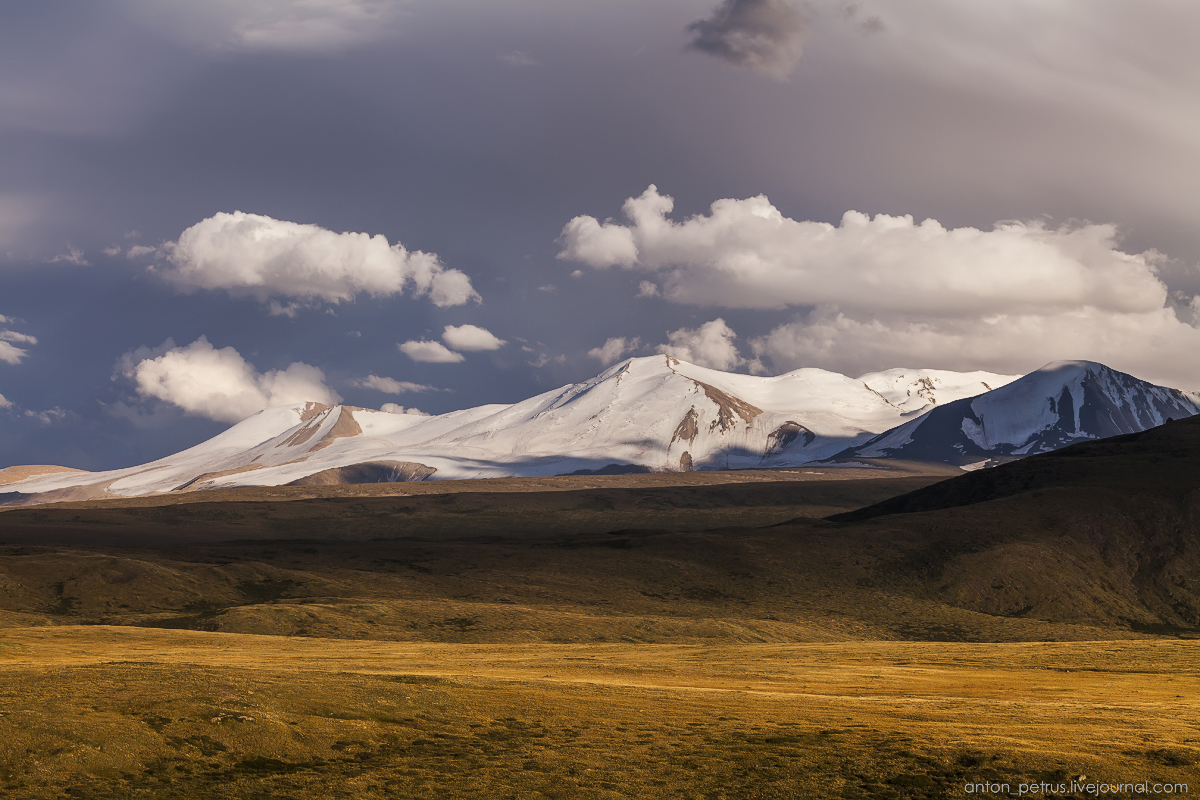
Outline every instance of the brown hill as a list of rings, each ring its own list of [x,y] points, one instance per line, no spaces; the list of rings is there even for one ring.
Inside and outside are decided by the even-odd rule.
[[[890,514],[953,508],[1033,492],[1065,488],[1110,492],[1123,496],[1157,497],[1172,503],[1186,502],[1200,487],[1200,416],[1175,421],[1141,432],[1076,444],[1063,449],[1018,460],[990,469],[980,470],[866,507],[831,517],[835,521],[852,522]]]
[[[952,605],[992,614],[1062,621],[1125,625],[1141,630],[1194,631],[1200,624],[1200,418],[1189,418],[1139,433],[1086,443],[948,480],[861,509],[829,517],[853,537],[886,537],[902,531],[916,532],[922,544],[895,556],[891,571],[919,584],[929,596]]]
[[[0,561],[0,610],[28,619],[354,638],[474,642],[557,641],[812,641],[828,639],[1027,640],[1197,633],[1200,623],[1200,420],[1188,420],[1138,434],[1083,445],[939,482],[937,474],[831,480],[829,475],[786,473],[703,475],[669,486],[661,476],[583,476],[567,479],[410,485],[415,493],[401,496],[391,487],[283,487],[254,495],[216,493],[188,502],[142,499],[15,510],[0,513],[0,541],[14,546]]]

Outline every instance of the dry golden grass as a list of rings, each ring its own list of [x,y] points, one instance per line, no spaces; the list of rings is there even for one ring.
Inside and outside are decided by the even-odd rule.
[[[64,505],[0,513],[0,651],[0,789],[6,796],[45,798],[963,798],[966,783],[1069,782],[1071,776],[1200,784],[1200,645],[1191,626],[1198,494],[1053,487],[964,506],[841,524],[819,519],[929,484],[937,475],[798,480],[761,473],[714,483],[714,477],[624,476],[490,484],[487,491],[418,483],[423,495],[396,496],[397,487],[333,487],[314,494]]]
[[[859,642],[798,645],[449,645],[330,641],[176,631],[89,627],[6,630],[0,642],[0,787],[14,797],[386,797],[625,798],[961,797],[967,781],[1057,782],[1083,773],[1107,780],[1200,783],[1200,645],[1192,641],[990,644]]]

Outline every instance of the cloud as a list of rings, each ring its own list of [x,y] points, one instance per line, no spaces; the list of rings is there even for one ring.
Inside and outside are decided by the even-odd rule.
[[[471,351],[489,351],[496,350],[506,344],[506,340],[500,339],[485,329],[474,325],[467,324],[460,326],[446,326],[442,338],[445,343],[456,350]]]
[[[253,214],[220,212],[186,229],[177,240],[162,247],[172,267],[158,270],[162,277],[184,291],[223,289],[235,295],[248,295],[271,304],[272,313],[293,315],[297,308],[323,301],[335,304],[352,300],[361,292],[374,296],[401,295],[407,286],[417,296],[427,295],[439,307],[461,305],[479,298],[465,273],[444,267],[435,254],[407,250],[399,243],[390,246],[385,236],[362,233],[336,233],[315,225],[290,222]],[[283,304],[273,298],[295,298]]]
[[[10,330],[0,330],[0,361],[16,366],[28,353],[27,349],[15,345],[19,344],[37,345],[37,340],[34,336]],[[0,323],[11,323],[15,320],[0,315]]]
[[[640,345],[640,338],[613,337],[608,339],[602,346],[587,351],[590,357],[600,361],[602,365],[607,366],[617,361],[627,354],[635,351]]]
[[[0,360],[9,364],[15,365],[20,363],[21,359],[27,355],[28,351],[25,349],[16,347],[7,342],[0,340]]]
[[[539,66],[539,62],[529,53],[523,51],[514,51],[501,55],[499,59],[510,66],[521,67],[534,67]]]
[[[532,367],[537,368],[544,367],[551,363],[558,364],[563,364],[566,360],[565,354],[560,354],[556,356],[552,356],[547,353],[543,352],[535,360],[526,362]]]
[[[1162,308],[1141,313],[1119,314],[1086,307],[1049,315],[1021,314],[916,321],[897,316],[851,316],[831,307],[819,308],[752,341],[753,353],[769,360],[779,371],[812,366],[853,374],[899,366],[928,367],[961,370],[984,370],[1011,374],[1028,372],[1054,360],[1094,360],[1153,382],[1190,390],[1200,389],[1200,374],[1191,355],[1200,351],[1200,330],[1179,320],[1172,309]]]
[[[126,0],[126,9],[135,17],[200,47],[220,50],[307,53],[334,52],[385,38],[394,34],[406,3],[395,0],[206,0],[202,4],[189,0]]]
[[[157,356],[139,358],[136,351],[123,357],[118,366],[125,376],[133,380],[138,394],[170,403],[191,414],[225,422],[237,422],[267,407],[289,403],[313,401],[329,404],[340,403],[341,397],[324,383],[324,373],[316,367],[300,362],[293,363],[285,369],[260,373],[231,346],[216,350],[203,336],[186,347],[171,347]]]
[[[738,335],[721,318],[706,323],[695,329],[684,328],[668,333],[669,344],[656,347],[657,352],[671,355],[683,361],[714,369],[728,371],[746,363],[734,342]]]
[[[639,289],[636,297],[654,297],[660,295],[659,287],[654,283],[650,281],[641,281],[639,284]]]
[[[410,415],[415,416],[428,417],[433,415],[422,411],[416,408],[406,408],[400,405],[393,403],[386,403],[381,406],[380,410],[386,413]]]
[[[366,378],[350,381],[353,386],[371,389],[386,393],[398,395],[411,392],[436,391],[435,387],[406,381],[398,381],[389,377],[382,377],[371,374]]]
[[[68,416],[68,412],[60,407],[53,408],[40,411],[28,410],[24,411],[24,416],[30,418],[35,419],[44,425],[50,425],[63,419]]]
[[[5,398],[1,393],[0,396],[0,408],[11,408],[13,405],[13,403]]]
[[[1187,388],[1200,384],[1192,353],[1197,352],[1200,303],[1187,295],[1172,301],[1158,272],[1165,258],[1152,250],[1139,254],[1122,251],[1114,225],[1083,223],[1055,227],[1039,221],[1002,221],[985,230],[967,227],[950,229],[931,219],[846,212],[839,225],[789,219],[763,197],[717,200],[708,213],[677,222],[667,218],[674,202],[651,188],[624,204],[628,225],[609,227],[624,232],[635,258],[607,258],[572,233],[595,228],[576,219],[564,229],[562,255],[601,268],[616,266],[656,273],[666,299],[690,305],[753,309],[796,309],[798,317],[754,342],[754,351],[780,369],[814,365],[849,373],[901,366],[1027,371],[1055,359],[1090,358],[1141,376]]]
[[[83,252],[74,246],[68,245],[66,252],[55,256],[49,259],[50,263],[67,263],[79,266],[90,266]]]
[[[153,254],[157,252],[157,248],[143,245],[134,245],[129,248],[126,254],[127,258],[134,259],[144,257]]]
[[[451,351],[438,341],[417,341],[411,340],[397,345],[398,349],[414,361],[429,363],[458,363],[464,361],[464,356],[460,353]]]
[[[860,4],[852,3],[842,8],[842,15],[845,19],[855,23],[859,31],[866,35],[873,35],[882,33],[887,30],[887,26],[879,16],[875,15],[859,18]]]
[[[664,295],[672,301],[704,306],[773,309],[824,304],[926,314],[982,314],[1072,308],[1085,304],[1120,312],[1143,312],[1163,306],[1167,290],[1154,273],[1154,253],[1134,255],[1117,250],[1115,226],[1088,224],[1053,229],[1040,222],[1001,222],[988,231],[971,228],[947,229],[931,218],[917,224],[911,216],[868,215],[848,210],[839,225],[788,219],[762,195],[744,200],[721,199],[712,204],[710,212],[678,223],[666,218],[674,202],[651,185],[641,197],[628,199],[623,207],[632,224],[620,228],[634,245],[632,261],[609,259],[580,242],[567,231],[588,228],[576,218],[564,229],[562,255],[599,267],[621,265],[665,274]]]
[[[808,30],[807,22],[799,12],[784,0],[724,0],[708,18],[691,23],[686,28],[693,36],[687,48],[711,55],[734,65],[747,67],[779,79],[786,78],[800,58]]]
[[[638,261],[638,250],[633,238],[633,232],[628,228],[608,221],[602,224],[591,216],[577,216],[564,227],[559,240],[565,245],[556,258],[579,261],[598,267],[617,265],[632,268]],[[582,277],[582,273],[578,269],[572,273],[572,277]]]

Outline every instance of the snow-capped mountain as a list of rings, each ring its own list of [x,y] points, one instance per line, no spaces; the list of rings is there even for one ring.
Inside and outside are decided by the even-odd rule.
[[[359,408],[302,403],[266,409],[202,444],[146,465],[100,473],[62,472],[26,477],[0,486],[9,503],[185,491],[232,486],[570,474],[578,471],[677,470],[798,465],[831,456],[941,404],[980,394],[1013,381],[1017,376],[899,369],[853,378],[819,369],[802,369],[772,378],[733,374],[687,364],[666,355],[629,359],[582,383],[566,386],[512,405],[486,405],[429,418]]]
[[[976,397],[947,403],[894,429],[838,454],[837,459],[875,457],[944,462],[970,468],[985,466],[994,458],[1017,457],[1054,450],[1079,441],[1142,431],[1166,422],[1200,413],[1200,394],[1156,386],[1093,361],[1057,361],[1006,385]]]

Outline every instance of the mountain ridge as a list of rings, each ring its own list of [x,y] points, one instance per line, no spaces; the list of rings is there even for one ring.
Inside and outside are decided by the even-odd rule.
[[[17,479],[0,485],[0,504],[11,505],[251,486],[272,486],[629,472],[792,467],[815,463],[863,465],[863,459],[941,462],[968,470],[1102,436],[1144,430],[1170,418],[1200,413],[1200,396],[1151,384],[1094,362],[1055,362],[1024,377],[897,368],[854,378],[810,367],[771,377],[726,373],[662,355],[627,359],[588,380],[554,389],[515,404],[479,406],[435,416],[391,413],[353,406],[305,402],[267,408],[196,446],[146,464],[98,473],[13,467],[5,472]]]
[[[1006,385],[976,397],[959,399],[932,409],[927,413],[833,457],[837,459],[872,458],[900,458],[944,462],[967,468],[993,465],[1006,459],[1049,452],[1077,442],[1134,433],[1161,425],[1169,419],[1179,419],[1200,413],[1200,394],[1155,385],[1098,363],[1087,361],[1055,361]]]
[[[412,464],[396,470],[385,466],[341,473],[363,476],[391,474],[438,479],[569,474],[632,469],[658,471],[796,466],[832,455],[944,402],[972,395],[1017,378],[993,373],[895,369],[854,378],[810,367],[771,377],[724,373],[662,355],[628,359],[581,383],[564,386],[513,404],[480,406],[431,417],[388,413],[346,405],[330,406],[309,402],[267,408],[207,441],[148,464],[106,472],[42,474],[3,485],[7,504],[206,489],[242,485],[285,485],[324,472],[327,478],[357,464]]]

